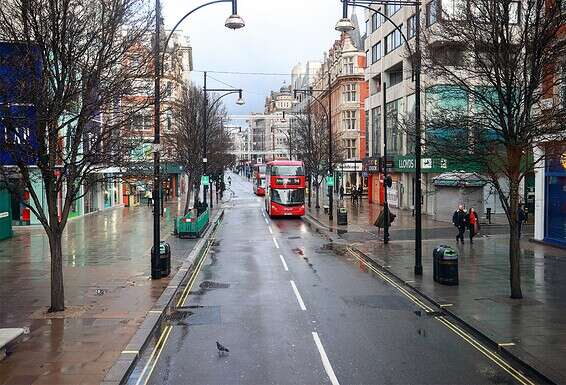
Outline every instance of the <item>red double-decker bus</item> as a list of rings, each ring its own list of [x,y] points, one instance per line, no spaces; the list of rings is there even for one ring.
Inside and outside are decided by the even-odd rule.
[[[266,169],[266,185],[265,208],[270,217],[281,216],[303,216],[305,213],[305,176],[304,165],[302,161],[282,161],[268,162]]]
[[[252,176],[253,184],[253,191],[256,195],[260,196],[264,196],[265,194],[266,178],[265,180],[266,164],[257,164],[253,166],[253,172]]]

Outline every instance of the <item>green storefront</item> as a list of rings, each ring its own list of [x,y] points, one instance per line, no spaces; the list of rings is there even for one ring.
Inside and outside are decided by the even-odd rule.
[[[8,191],[4,189],[0,189],[0,240],[8,238],[12,236],[12,224],[11,203],[11,199],[10,195]]]

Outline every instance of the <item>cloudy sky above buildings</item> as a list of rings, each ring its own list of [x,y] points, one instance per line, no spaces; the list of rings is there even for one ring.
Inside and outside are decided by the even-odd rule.
[[[235,97],[227,96],[224,100],[230,114],[247,114],[251,112],[263,112],[265,98],[269,90],[277,90],[282,86],[284,81],[289,84],[291,68],[298,62],[304,63],[308,60],[320,60],[339,34],[333,28],[341,13],[341,4],[339,0],[238,0],[239,13],[246,22],[246,28],[234,31],[224,28],[224,22],[231,10],[231,5],[222,3],[209,6],[198,11],[185,20],[180,28],[189,36],[193,49],[194,71],[191,76],[194,83],[202,86],[203,70],[209,71],[207,86],[211,88],[228,88],[226,84],[244,89],[246,104],[240,107],[235,104]],[[162,0],[166,25],[169,29],[187,12],[206,1]],[[253,75],[214,73],[214,71],[220,72],[275,73],[279,75]]]

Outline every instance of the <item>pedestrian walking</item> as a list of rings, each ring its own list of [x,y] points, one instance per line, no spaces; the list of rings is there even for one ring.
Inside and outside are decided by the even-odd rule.
[[[458,233],[456,237],[456,241],[457,243],[459,239],[463,244],[464,242],[464,233],[466,229],[466,213],[464,209],[463,205],[459,205],[458,210],[455,211],[453,215],[453,223],[458,230]]]
[[[147,205],[148,207],[152,205],[152,194],[151,190],[147,190],[145,194],[145,196],[147,199]]]
[[[341,184],[339,191],[340,199],[342,201],[344,197],[344,188]]]
[[[468,211],[467,218],[466,216],[466,221],[469,232],[470,243],[473,243],[473,237],[479,233],[479,223],[478,216],[474,209],[471,207]]]
[[[517,228],[518,236],[519,240],[521,238],[522,228],[523,223],[526,222],[527,218],[527,214],[523,208],[523,204],[521,203],[520,203],[517,210],[517,217],[516,222],[517,220]]]
[[[374,224],[378,229],[378,235],[382,234],[381,233],[381,231],[385,226],[385,222],[386,214],[388,211],[389,215],[389,227],[393,222],[396,217],[396,215],[392,213],[391,212],[388,207],[389,206],[384,206],[383,211],[382,209],[375,221]]]
[[[362,185],[360,184],[358,187],[358,195],[357,193],[359,201],[360,205],[362,203],[363,189]]]
[[[351,188],[351,198],[352,204],[357,204],[357,190],[354,185],[354,187]]]
[[[231,188],[231,178],[232,177],[228,176],[228,183]]]

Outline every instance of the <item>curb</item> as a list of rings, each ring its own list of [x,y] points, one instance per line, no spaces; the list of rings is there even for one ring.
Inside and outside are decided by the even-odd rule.
[[[348,243],[349,246],[363,257],[366,262],[377,268],[426,300],[434,306],[441,312],[452,318],[464,326],[470,331],[480,338],[495,351],[501,353],[504,357],[517,363],[528,370],[529,374],[533,375],[545,381],[550,384],[557,384],[564,383],[564,379],[551,368],[541,368],[545,364],[537,362],[531,362],[537,359],[530,359],[530,354],[519,347],[515,346],[499,346],[497,341],[494,338],[454,312],[450,311],[448,307],[442,307],[438,301],[428,295],[417,287],[407,283],[404,279],[357,248],[354,244]],[[332,229],[322,224],[308,214],[302,218],[320,234],[333,242],[336,242],[337,235],[332,234]],[[340,238],[342,243],[345,241]]]
[[[171,280],[157,301],[148,312],[144,320],[134,335],[123,349],[120,355],[106,375],[100,385],[121,385],[126,383],[131,372],[135,367],[140,357],[143,350],[151,338],[158,325],[160,325],[165,315],[167,309],[179,291],[180,286],[184,282],[191,271],[193,265],[193,261],[197,261],[210,241],[209,237],[222,221],[224,214],[224,209],[220,208],[203,236],[197,243],[180,267],[176,274]]]

